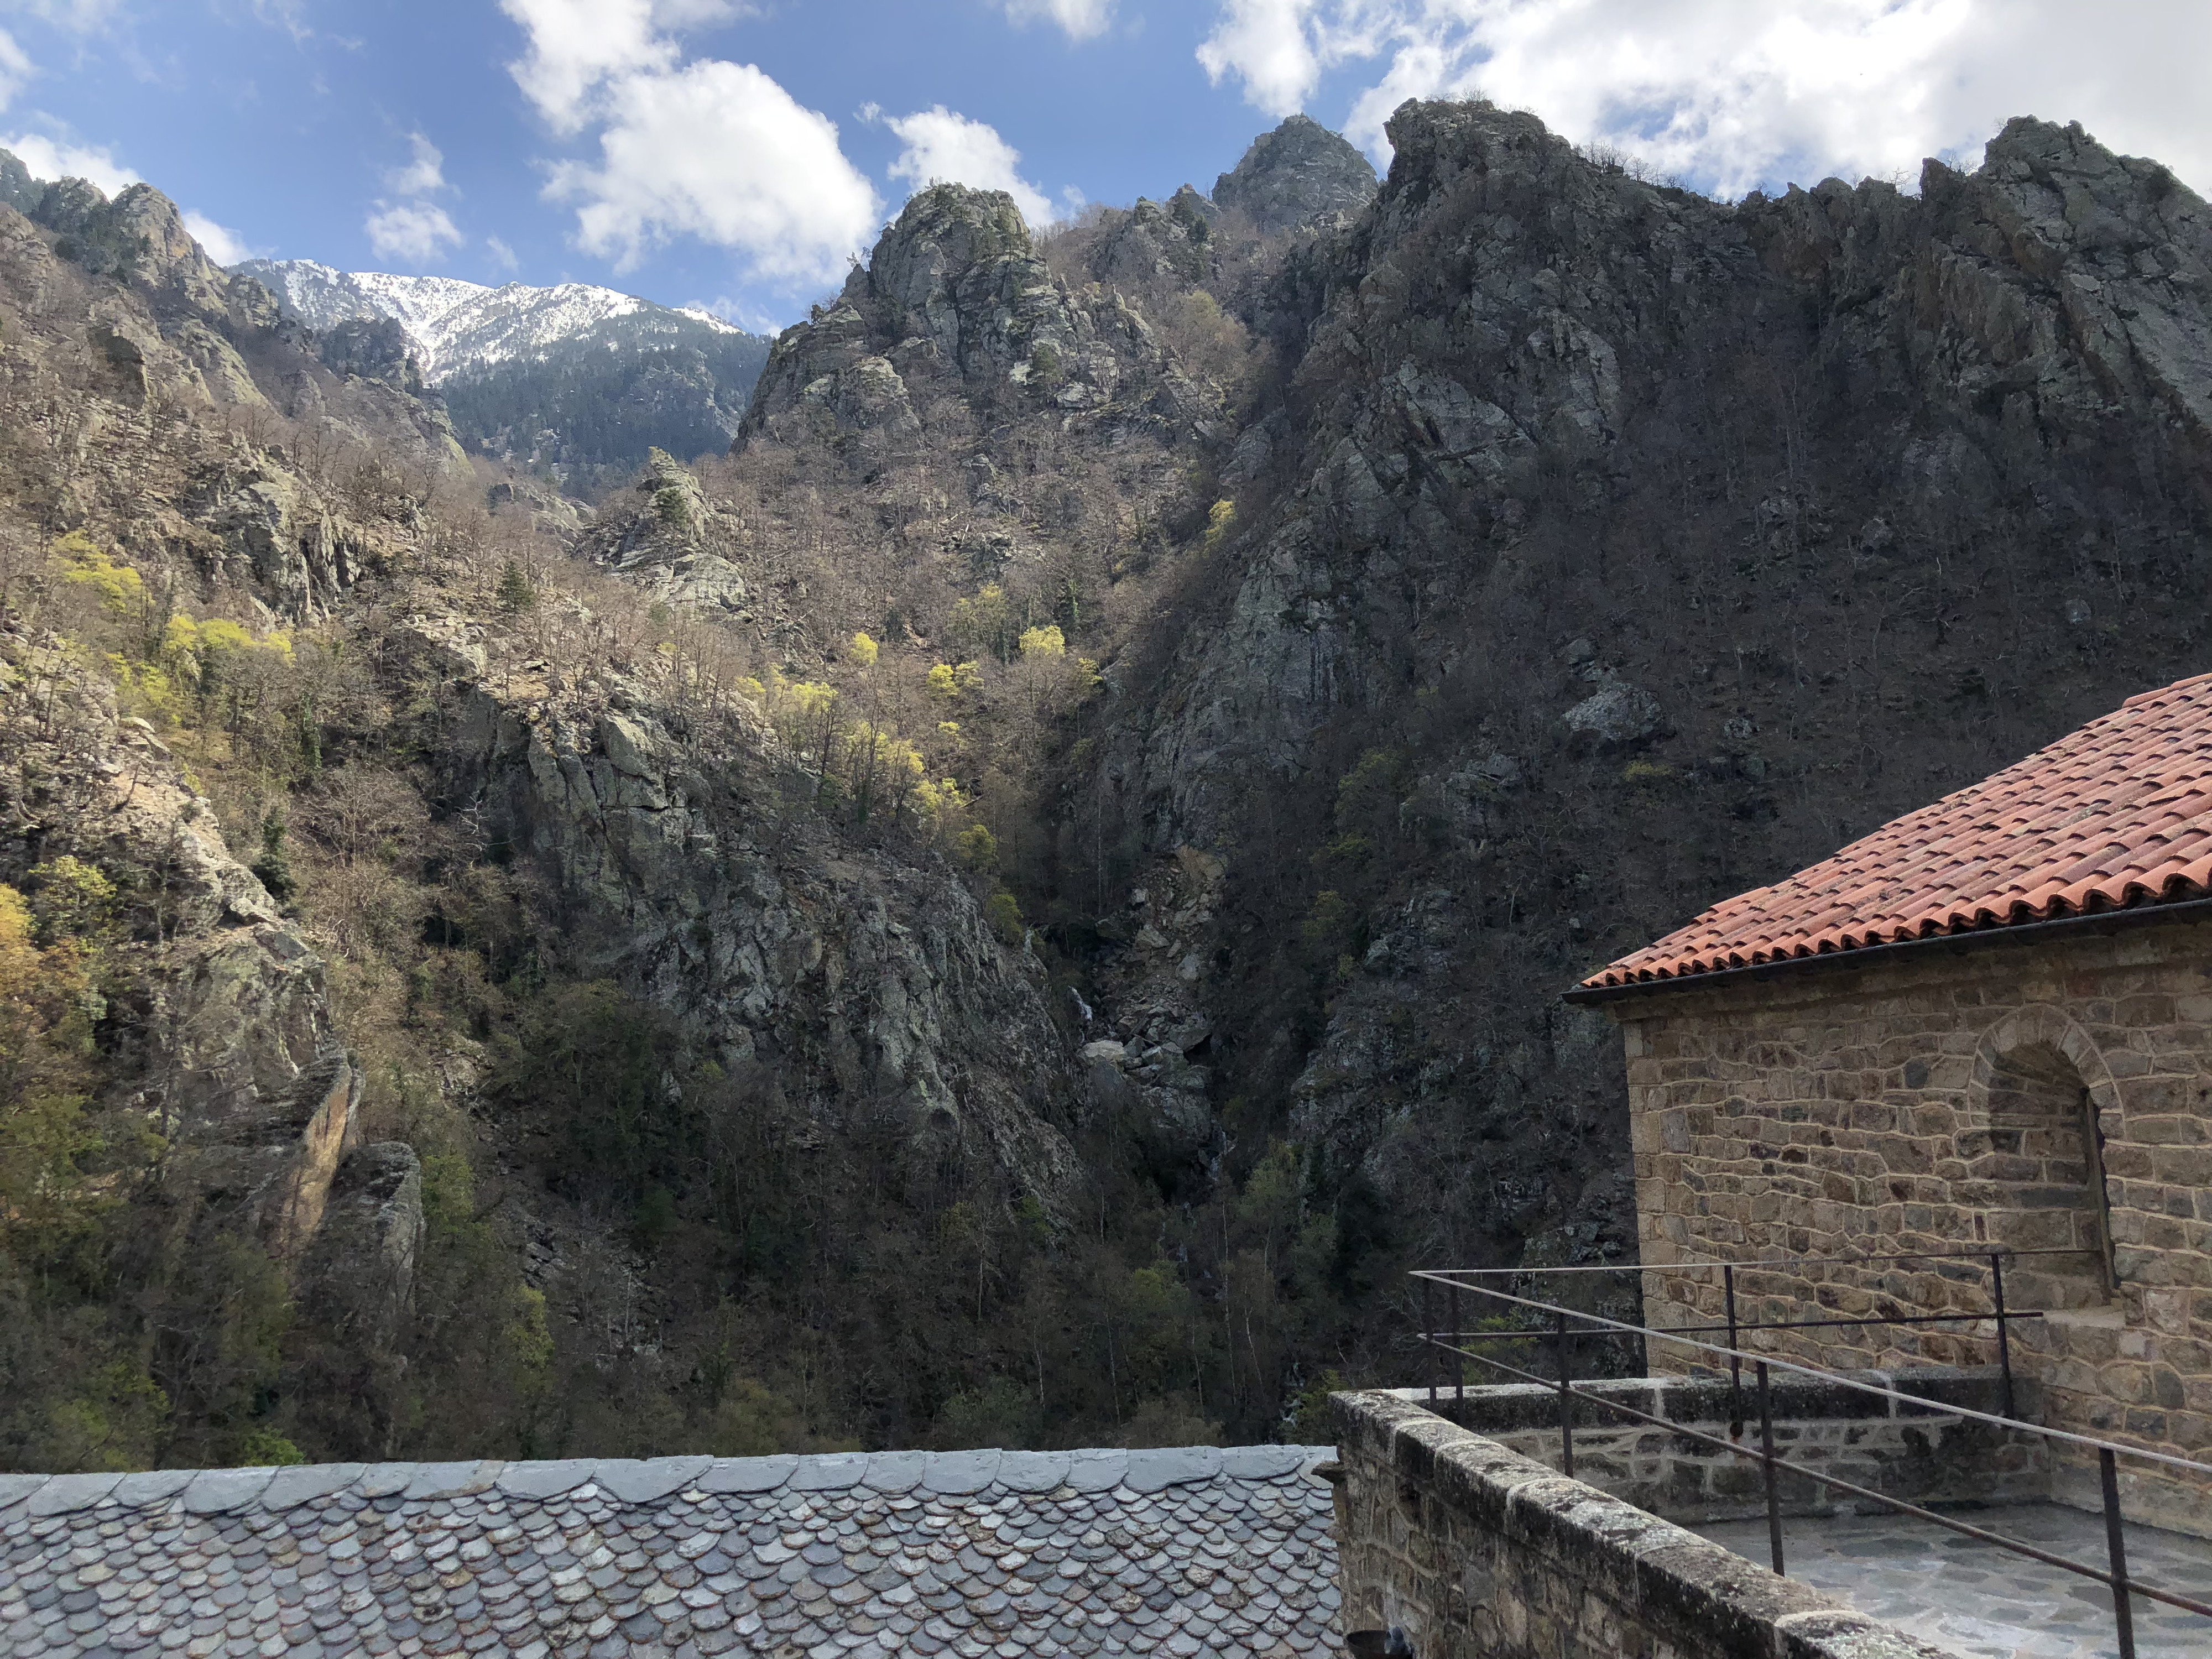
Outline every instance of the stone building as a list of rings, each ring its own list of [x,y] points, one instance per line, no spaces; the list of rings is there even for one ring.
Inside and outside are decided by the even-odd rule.
[[[1987,1311],[1995,1287],[1987,1253],[2000,1249],[2008,1306],[2045,1315],[2014,1326],[2013,1363],[2039,1389],[2047,1423],[2186,1455],[2212,1454],[2212,675],[2147,693],[1994,776],[1892,823],[1783,883],[1734,898],[1588,979],[1570,998],[1604,1007],[1625,1030],[1647,1324],[1668,1328],[1715,1322],[1723,1312],[1721,1263],[1735,1263],[1741,1319]],[[1999,1357],[1989,1322],[1759,1333],[1750,1345],[1838,1367],[1991,1364]],[[2202,1498],[2143,1493],[2170,1520],[2204,1522]],[[1654,1342],[1653,1370],[1695,1369],[1692,1350]]]

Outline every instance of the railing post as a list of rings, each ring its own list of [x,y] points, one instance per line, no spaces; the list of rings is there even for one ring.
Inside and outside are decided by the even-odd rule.
[[[1778,1504],[1778,1480],[1775,1461],[1768,1366],[1763,1360],[1756,1364],[1756,1377],[1761,1419],[1762,1462],[1772,1570],[1778,1577],[1784,1573],[1784,1542]]]
[[[1464,1350],[1461,1345],[1464,1340],[1461,1312],[1460,1286],[1455,1279],[1449,1286],[1449,1311],[1453,1338],[1453,1358],[1455,1382],[1455,1402],[1464,1405]]]
[[[1442,1358],[1435,1346],[1435,1323],[1433,1315],[1432,1280],[1425,1276],[1421,1279],[1421,1314],[1424,1342],[1428,1359],[1428,1404],[1432,1410],[1438,1403],[1438,1375]]]
[[[1571,1479],[1574,1473],[1572,1431],[1572,1398],[1569,1365],[1566,1312],[1563,1310],[1557,1314],[1556,1333],[1563,1474]]]
[[[2120,1659],[2135,1659],[2136,1653],[2127,1568],[2114,1454],[2109,1447],[2100,1447],[2099,1454],[2104,1510]]]
[[[1736,1296],[1733,1264],[1723,1265],[1724,1293],[1728,1330],[1728,1346],[1730,1350],[1731,1389],[1730,1434],[1732,1438],[1740,1437],[1742,1432],[1744,1418],[1741,1389],[1741,1360],[1736,1351],[1740,1347]]]
[[[2009,1352],[2008,1333],[2002,1265],[2002,1252],[1994,1251],[1990,1255],[2002,1378],[2003,1415],[2009,1419],[2016,1416],[2013,1375]]]

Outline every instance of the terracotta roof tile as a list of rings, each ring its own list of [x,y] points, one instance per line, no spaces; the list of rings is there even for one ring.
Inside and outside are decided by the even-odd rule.
[[[2106,909],[2203,897],[2212,886],[2212,674],[2146,693],[2001,772],[1890,823],[1783,882],[1729,899],[1655,944],[1620,959],[1583,982],[1590,988],[1670,980],[1936,935],[2001,927]]]

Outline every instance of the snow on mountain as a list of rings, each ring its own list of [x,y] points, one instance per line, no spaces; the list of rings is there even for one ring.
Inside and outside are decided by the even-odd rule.
[[[576,283],[538,288],[517,283],[495,288],[453,278],[343,271],[311,260],[251,260],[232,269],[264,283],[286,307],[310,326],[323,331],[349,319],[391,317],[399,322],[415,343],[417,363],[426,382],[435,386],[458,371],[537,357],[617,318],[635,318],[649,332],[690,332],[702,326],[718,335],[743,332],[703,310],[667,307],[606,289]]]

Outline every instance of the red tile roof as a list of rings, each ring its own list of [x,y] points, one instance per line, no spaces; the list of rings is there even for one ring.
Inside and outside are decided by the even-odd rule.
[[[1727,900],[1655,944],[1623,958],[1583,981],[1587,988],[1657,981],[1911,939],[2050,920],[2104,909],[2203,897],[2212,886],[2212,675],[2200,676],[2145,694],[2001,772],[1893,822],[1783,882]]]

